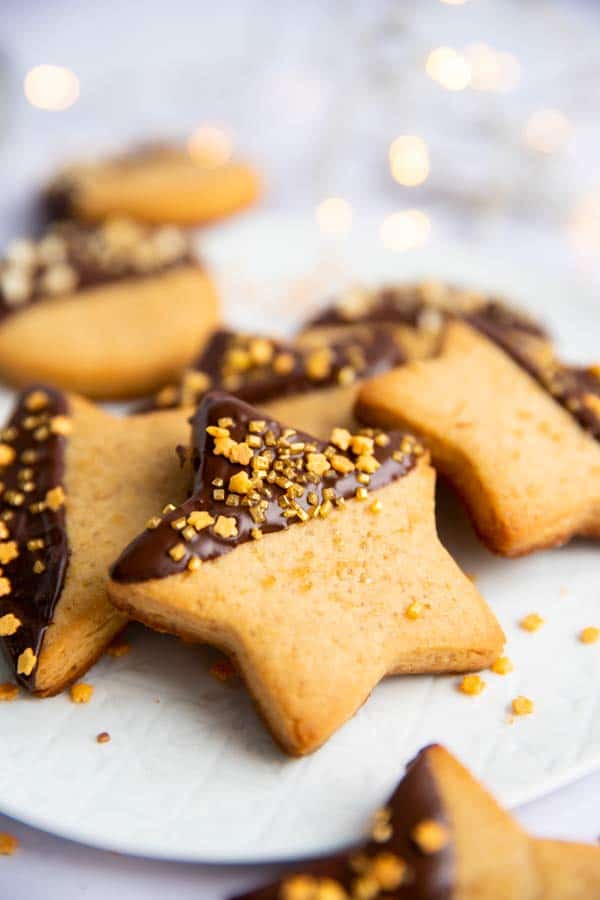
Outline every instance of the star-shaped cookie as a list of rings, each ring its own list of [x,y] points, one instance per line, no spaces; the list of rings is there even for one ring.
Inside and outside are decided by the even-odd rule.
[[[438,744],[423,749],[408,767],[405,775],[387,804],[375,813],[370,838],[364,843],[346,853],[303,865],[274,884],[247,893],[236,900],[425,900],[571,900],[589,900],[600,897],[600,847],[535,838],[527,834],[515,821],[449,752]]]
[[[187,475],[181,470],[174,448],[187,439],[189,410],[168,411],[130,419],[116,419],[81,398],[39,385],[21,393],[10,421],[0,434],[0,637],[19,682],[41,697],[56,694],[91,666],[127,621],[108,601],[106,590],[107,569],[120,549],[138,532],[150,515],[168,499],[185,497]]]
[[[440,355],[435,359],[410,363],[365,383],[358,394],[357,413],[361,421],[382,427],[407,427],[422,438],[431,451],[434,465],[451,483],[465,503],[480,536],[490,549],[505,556],[519,556],[539,548],[560,545],[576,535],[600,538],[600,378],[597,371],[563,367],[551,353],[531,353],[531,348],[519,346],[506,353],[467,323],[455,321],[448,325]]]
[[[193,420],[193,462],[196,472],[191,498],[150,521],[147,529],[132,542],[113,566],[108,592],[117,609],[149,626],[220,647],[234,660],[276,740],[288,753],[301,754],[315,750],[360,707],[385,674],[466,671],[486,667],[500,654],[504,637],[490,609],[439,542],[434,523],[434,472],[419,444],[410,437],[370,430],[354,433],[337,428],[326,443],[282,424],[230,395],[215,391],[206,395]]]

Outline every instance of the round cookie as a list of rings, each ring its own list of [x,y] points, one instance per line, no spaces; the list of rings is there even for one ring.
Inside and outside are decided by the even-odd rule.
[[[5,260],[0,263],[0,375],[13,384],[22,385],[36,379],[95,398],[120,399],[148,393],[179,376],[218,321],[218,300],[210,278],[192,255],[189,240],[183,232],[172,226],[153,229],[124,220],[111,220],[100,226],[82,226],[75,223],[60,223],[51,227],[39,241],[16,241],[8,248]]]
[[[129,153],[92,162],[72,165],[60,172],[49,184],[43,194],[44,208],[50,219],[76,218],[86,222],[97,222],[113,216],[127,216],[144,223],[189,226],[210,222],[232,214],[254,203],[260,194],[261,187],[258,175],[249,165],[234,161],[208,168],[190,154],[184,147],[157,145],[149,145]]]

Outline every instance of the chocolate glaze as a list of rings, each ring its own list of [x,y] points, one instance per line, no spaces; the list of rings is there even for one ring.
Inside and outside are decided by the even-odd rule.
[[[18,546],[19,556],[3,566],[3,577],[10,579],[11,592],[0,598],[0,616],[11,612],[23,623],[14,635],[1,639],[10,662],[19,681],[30,690],[35,687],[35,668],[29,676],[17,675],[17,658],[28,647],[39,657],[46,629],[52,621],[62,590],[69,560],[69,548],[64,505],[55,511],[47,507],[40,512],[30,512],[29,505],[44,501],[48,489],[64,485],[66,437],[53,433],[44,441],[35,440],[33,429],[25,429],[22,424],[24,419],[44,414],[49,416],[68,415],[69,410],[66,396],[59,391],[43,386],[34,386],[20,394],[14,411],[2,434],[2,442],[16,450],[15,460],[9,465],[0,469],[0,479],[5,486],[0,498],[0,514],[13,513],[12,518],[5,522],[10,534],[4,541],[15,541]],[[25,406],[25,399],[34,390],[41,390],[49,397],[47,406],[40,412],[30,411]],[[25,468],[33,469],[32,481],[36,489],[24,494],[18,472]],[[23,492],[26,500],[21,506],[13,506],[5,499],[9,491]],[[27,541],[42,537],[45,545],[43,549],[33,551],[27,550]],[[36,461],[30,464],[21,460],[21,454],[27,450],[36,452]],[[39,575],[32,570],[36,560],[41,560],[46,568]],[[17,430],[15,438],[10,437],[11,428]]]
[[[135,582],[164,577],[184,570],[193,554],[202,560],[209,560],[228,552],[240,544],[253,539],[251,532],[258,526],[246,506],[229,506],[224,500],[214,500],[213,479],[223,479],[226,496],[230,477],[248,467],[231,462],[223,456],[214,454],[215,439],[206,433],[207,426],[216,426],[220,418],[231,418],[235,424],[229,428],[231,437],[237,442],[243,442],[249,430],[249,423],[258,419],[266,422],[265,433],[269,431],[278,439],[284,431],[284,426],[233,396],[217,391],[207,394],[192,420],[194,450],[193,463],[195,471],[192,495],[183,505],[165,515],[158,528],[146,530],[128,546],[112,568],[111,576],[117,582]],[[374,454],[380,466],[371,476],[369,492],[386,485],[410,471],[414,466],[421,449],[415,441],[394,431],[387,446],[376,446]],[[198,510],[205,510],[215,518],[220,515],[237,518],[237,537],[225,538],[216,535],[212,526],[203,530],[187,543],[185,554],[179,562],[172,559],[167,551],[181,540],[180,533],[172,528],[170,523]],[[360,486],[356,470],[344,476],[332,470],[331,475],[307,485],[304,494],[296,501],[305,513],[312,509],[306,495],[313,491],[321,504],[324,489],[334,487],[336,498],[351,498]],[[287,492],[284,488],[274,483],[267,483],[271,494],[260,529],[265,533],[282,530],[298,520],[285,517],[278,499]],[[323,452],[328,444],[301,432],[290,429],[290,442],[300,441],[313,445],[316,452]],[[399,460],[393,458],[393,453],[399,453],[404,440],[404,448]],[[302,457],[302,452],[293,452],[292,459]]]
[[[351,368],[356,378],[370,377],[388,370],[404,361],[404,357],[394,338],[382,329],[373,329],[363,334],[337,340],[326,346],[331,355],[331,364],[326,377],[316,379],[308,374],[307,364],[315,350],[270,338],[240,334],[230,330],[216,330],[192,368],[206,375],[209,387],[213,389],[228,390],[244,401],[254,404],[338,385],[345,369]],[[246,346],[253,340],[267,341],[273,351],[273,360],[284,354],[292,359],[290,371],[278,373],[271,362],[252,366],[235,376],[227,372],[227,355],[233,348]],[[177,387],[165,402],[160,402],[160,394],[140,406],[139,412],[175,407],[181,404],[186,391]],[[196,404],[201,398],[201,394],[195,397]],[[189,399],[183,399],[188,405]]]
[[[291,872],[278,882],[239,896],[234,900],[282,900],[281,890],[283,882],[294,874],[311,875],[317,878],[332,878],[345,889],[348,896],[352,896],[352,884],[357,877],[351,863],[358,853],[371,859],[381,853],[391,853],[406,862],[408,867],[405,882],[392,891],[380,891],[377,898],[396,898],[400,900],[451,900],[455,878],[455,851],[452,841],[436,853],[424,855],[411,839],[411,833],[415,826],[424,820],[435,820],[449,829],[450,826],[437,785],[429,748],[424,748],[408,766],[405,775],[387,804],[391,817],[392,835],[386,842],[368,841],[351,849],[347,853],[307,863]]]
[[[64,242],[65,252],[64,259],[59,261],[73,270],[76,276],[75,286],[63,293],[75,293],[104,284],[125,280],[142,279],[182,265],[198,265],[188,241],[184,251],[172,260],[156,260],[155,264],[147,269],[140,268],[136,263],[134,255],[122,250],[111,255],[97,252],[97,245],[102,240],[107,226],[84,225],[73,222],[62,222],[55,225],[41,236],[41,240],[50,236],[55,236]],[[7,301],[0,285],[0,323],[9,316],[36,303],[47,299],[52,295],[44,288],[43,275],[49,266],[39,261],[28,270],[31,282],[30,294],[25,301],[14,305]],[[148,229],[144,232],[150,241],[159,229]],[[7,263],[0,263],[0,270]]]
[[[365,299],[364,307],[348,311],[340,303],[332,303],[305,324],[304,329],[332,325],[379,324],[404,324],[418,328],[422,314],[433,309],[444,315],[460,316],[476,310],[480,316],[504,327],[545,338],[547,333],[541,324],[524,313],[509,306],[501,300],[482,296],[448,285],[441,286],[445,293],[443,304],[428,299],[426,283],[385,287]]]

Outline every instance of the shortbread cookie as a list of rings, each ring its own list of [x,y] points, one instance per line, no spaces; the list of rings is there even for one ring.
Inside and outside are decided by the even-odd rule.
[[[522,555],[539,548],[560,545],[576,535],[600,538],[600,444],[593,438],[600,435],[600,379],[592,370],[584,371],[542,364],[542,357],[529,356],[529,371],[468,325],[457,321],[448,326],[441,355],[435,359],[411,363],[365,383],[359,394],[357,409],[360,420],[381,427],[407,427],[420,436],[431,450],[434,465],[449,480],[463,500],[483,541],[495,552],[508,556]]]
[[[260,180],[256,171],[242,162],[229,162],[213,167],[208,167],[184,147],[152,144],[121,155],[67,167],[55,177],[44,191],[43,200],[47,216],[52,219],[76,218],[86,222],[98,222],[114,216],[125,216],[147,224],[191,226],[216,220],[232,214],[254,203],[260,194]]]
[[[91,666],[127,621],[107,600],[106,573],[117,552],[137,533],[152,512],[170,497],[184,497],[187,479],[176,458],[174,447],[187,438],[189,412],[179,410],[126,420],[113,418],[81,398],[41,386],[22,392],[10,421],[0,434],[0,478],[3,488],[0,499],[0,637],[20,683],[41,697],[56,694]]]
[[[434,473],[420,447],[411,437],[368,430],[358,435],[338,428],[328,444],[285,426],[230,395],[214,391],[206,395],[193,420],[195,480],[191,499],[153,519],[113,565],[109,593],[117,609],[151,627],[212,644],[224,650],[238,667],[273,735],[286,751],[299,755],[316,749],[359,708],[382,677],[390,673],[469,671],[487,666],[501,651],[504,636],[483,599],[439,543],[434,524]]]
[[[113,220],[95,228],[66,223],[51,228],[40,241],[18,241],[9,246],[6,258],[0,264],[0,375],[19,386],[39,379],[96,398],[121,398],[148,393],[180,375],[218,320],[218,303],[211,280],[192,255],[188,237],[175,227],[151,229],[123,220]]]
[[[275,883],[243,895],[238,900],[381,900],[394,897],[398,900],[583,900],[600,897],[600,847],[588,845],[537,839],[527,834],[517,823],[448,751],[437,744],[424,748],[412,762],[388,803],[375,812],[369,838],[364,843],[344,853],[304,864]]]
[[[438,352],[448,318],[469,317],[475,326],[480,328],[503,347],[516,345],[540,353],[551,347],[550,338],[541,324],[530,316],[506,303],[503,299],[436,281],[425,281],[384,287],[376,290],[355,289],[349,290],[305,325],[303,339],[312,344],[337,338],[349,329],[356,330],[371,326],[382,327],[394,336],[405,357],[410,360],[430,357]]]
[[[380,329],[368,329],[364,333],[345,336],[330,344],[309,348],[263,336],[224,330],[215,331],[193,368],[186,371],[180,384],[166,386],[141,409],[171,408],[177,405],[197,405],[208,390],[223,389],[252,404],[257,404],[274,418],[292,422],[300,429],[327,438],[334,426],[354,427],[353,408],[359,384],[366,378],[385,371],[402,362],[403,357],[394,339]]]

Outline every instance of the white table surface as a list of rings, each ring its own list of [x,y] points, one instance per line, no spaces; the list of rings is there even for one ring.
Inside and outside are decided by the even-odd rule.
[[[358,209],[386,212],[409,206],[427,208],[437,229],[530,266],[554,267],[600,285],[600,272],[594,256],[575,252],[565,227],[586,192],[600,187],[596,162],[600,148],[600,118],[597,107],[599,10],[596,4],[563,0],[473,0],[456,7],[432,0],[393,2],[262,0],[225,0],[217,5],[200,0],[146,0],[144,4],[105,0],[87,4],[71,0],[1,0],[0,51],[8,61],[0,81],[0,237],[17,232],[26,218],[31,185],[60,159],[102,145],[164,133],[186,133],[202,121],[222,122],[268,174],[267,208],[305,211],[330,194],[342,194]],[[0,857],[0,897],[18,900],[67,900],[225,898],[263,881],[280,869],[265,867],[230,868],[155,862],[96,851],[31,829],[0,816],[0,828],[19,837],[22,849],[12,857]],[[445,44],[461,47],[479,39],[519,55],[522,82],[511,96],[445,93],[423,76],[423,58],[432,47]],[[516,811],[523,824],[540,835],[595,841],[600,835],[600,776],[599,772]],[[67,113],[53,114],[31,109],[23,98],[21,82],[28,67],[45,62],[70,65],[81,78],[81,100]],[[560,158],[543,159],[523,150],[521,135],[528,114],[545,106],[560,106],[575,124],[575,142]],[[424,134],[430,146],[432,172],[425,188],[402,189],[391,182],[385,167],[387,146],[396,133]],[[591,234],[592,249],[598,249],[598,234]],[[600,233],[600,200],[595,212]]]

